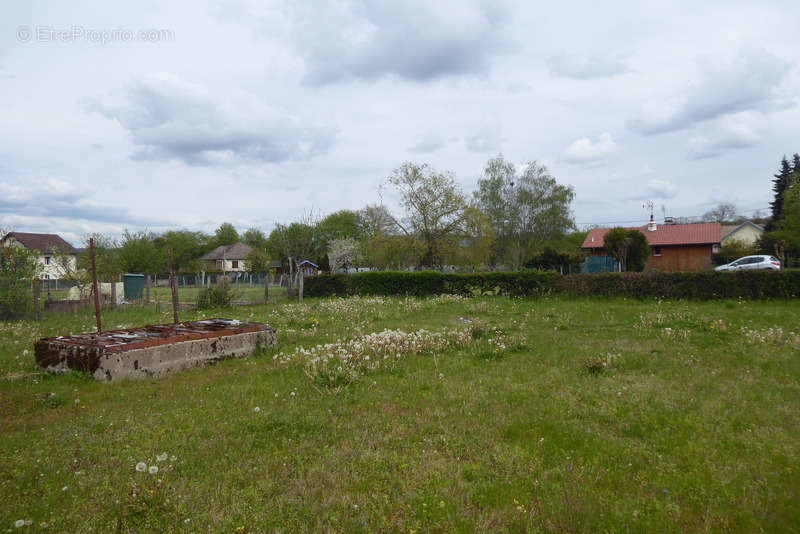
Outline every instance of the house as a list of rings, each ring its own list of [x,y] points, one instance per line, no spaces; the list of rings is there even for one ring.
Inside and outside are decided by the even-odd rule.
[[[10,232],[2,238],[2,247],[16,247],[36,251],[38,256],[37,260],[40,268],[40,277],[45,280],[57,280],[64,277],[67,270],[73,272],[77,269],[77,250],[57,234],[49,234],[14,232]]]
[[[253,249],[240,241],[231,245],[221,245],[199,259],[205,262],[209,271],[236,272],[247,272],[246,258]]]
[[[720,244],[722,232],[720,223],[686,224],[673,224],[657,225],[651,216],[651,222],[642,227],[626,228],[630,230],[639,230],[644,234],[651,248],[651,254],[644,270],[677,271],[699,271],[710,270],[712,266],[712,251]],[[584,241],[582,248],[592,256],[607,256],[604,247],[604,236],[611,228],[599,228],[591,230]]]
[[[723,225],[721,228],[721,246],[731,244],[735,241],[747,246],[755,247],[764,232],[764,228],[749,221],[746,221],[739,225]]]
[[[308,260],[304,260],[297,264],[298,271],[302,272],[306,276],[313,276],[319,272],[319,266],[314,263]]]

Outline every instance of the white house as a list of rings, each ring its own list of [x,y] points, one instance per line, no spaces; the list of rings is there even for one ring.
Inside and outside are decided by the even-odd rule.
[[[56,280],[64,277],[64,266],[74,273],[77,263],[77,250],[57,234],[49,234],[10,232],[2,238],[2,248],[9,247],[24,248],[38,252],[37,258],[40,268],[40,277],[45,280]],[[66,264],[61,267],[58,263],[57,258],[65,260]]]
[[[755,224],[749,221],[746,221],[739,225],[726,225],[722,226],[721,247],[736,241],[745,245],[754,246],[761,237],[764,230],[761,226]]]
[[[238,242],[229,246],[221,245],[199,259],[207,262],[208,270],[212,271],[235,272],[247,272],[246,258],[252,250],[251,246]]]

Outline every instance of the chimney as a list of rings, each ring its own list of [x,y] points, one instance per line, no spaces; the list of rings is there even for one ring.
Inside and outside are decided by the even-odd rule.
[[[651,232],[655,231],[657,230],[657,226],[654,220],[654,218],[652,214],[651,215],[650,220],[647,226],[647,230]]]

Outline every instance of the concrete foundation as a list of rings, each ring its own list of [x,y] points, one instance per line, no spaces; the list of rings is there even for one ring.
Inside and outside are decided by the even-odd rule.
[[[224,319],[210,319],[176,324],[154,325],[128,330],[119,330],[54,338],[45,338],[34,343],[36,364],[52,371],[70,369],[89,372],[98,380],[111,381],[152,377],[159,378],[179,370],[210,364],[226,358],[250,356],[256,349],[275,345],[275,332],[269,325],[260,323],[245,323]]]

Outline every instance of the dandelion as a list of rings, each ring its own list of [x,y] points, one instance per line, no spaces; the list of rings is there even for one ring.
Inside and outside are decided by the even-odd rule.
[[[64,486],[63,488],[62,486],[62,492],[64,492],[68,490],[68,486]]]
[[[24,526],[25,525],[25,521],[22,519],[20,519],[15,521],[14,526],[16,528],[20,528]]]
[[[146,463],[142,462],[140,462],[136,464],[135,469],[138,472],[144,472],[147,468],[147,467]]]
[[[293,392],[290,392],[290,394],[293,398],[295,395],[295,391],[291,391]]]
[[[254,413],[255,412],[257,413],[261,411],[260,407],[258,406],[257,405],[254,409]]]
[[[443,380],[444,379],[444,375],[445,374],[441,373],[440,372],[438,376],[439,380]]]
[[[154,475],[158,472],[159,468],[157,466],[153,465],[148,468],[148,472],[150,475]]]
[[[162,453],[157,455],[156,458],[156,462],[161,462],[165,461],[168,457],[168,455],[166,452],[162,452]]]

